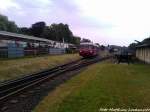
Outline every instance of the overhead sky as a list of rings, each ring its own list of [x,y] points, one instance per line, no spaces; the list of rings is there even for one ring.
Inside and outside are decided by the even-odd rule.
[[[0,7],[0,13],[6,15],[11,20],[15,21],[18,26],[25,26],[29,27],[32,24],[38,21],[45,21],[49,25],[53,23],[59,23],[61,22],[69,25],[74,35],[80,36],[83,38],[88,38],[95,42],[106,45],[109,44],[122,45],[120,46],[126,45],[126,46],[135,40],[139,40],[140,41],[150,36],[150,12],[149,14],[150,8],[150,0],[1,0]]]

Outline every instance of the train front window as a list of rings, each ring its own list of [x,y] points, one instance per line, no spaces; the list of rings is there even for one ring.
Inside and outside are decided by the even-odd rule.
[[[94,49],[94,46],[90,45],[80,45],[80,49]]]
[[[85,49],[89,47],[86,45],[80,45],[80,49]]]

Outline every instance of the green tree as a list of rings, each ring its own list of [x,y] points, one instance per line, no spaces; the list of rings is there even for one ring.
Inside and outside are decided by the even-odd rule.
[[[45,33],[48,33],[48,32],[50,33],[46,36],[49,40],[50,39],[62,42],[64,41],[67,42],[71,42],[72,44],[73,40],[73,35],[70,29],[69,30],[69,26],[66,24],[61,23],[59,24],[51,24],[49,28],[47,28]],[[49,39],[48,37],[49,34]],[[47,34],[43,34],[45,35]]]
[[[12,32],[18,32],[18,28],[16,24],[15,23],[15,22],[10,21],[9,23],[8,21],[7,27],[7,31]]]
[[[91,40],[84,38],[80,41],[83,42],[91,42]]]
[[[27,35],[31,35],[30,28],[25,27],[21,27],[20,29],[19,27],[19,33],[21,33]]]
[[[4,16],[0,14],[0,30],[4,31],[15,32],[17,33],[18,32],[18,28],[16,24],[14,23],[16,22],[10,21],[8,20],[7,16]]]
[[[41,37],[43,33],[46,26],[45,22],[41,21],[43,22],[38,22],[34,24],[32,24],[32,26],[30,30],[32,31],[30,31],[33,36]]]

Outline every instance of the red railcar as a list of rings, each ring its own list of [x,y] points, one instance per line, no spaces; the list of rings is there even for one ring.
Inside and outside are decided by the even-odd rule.
[[[81,43],[80,46],[79,51],[79,55],[83,57],[93,57],[98,55],[98,48],[95,44],[91,43]]]

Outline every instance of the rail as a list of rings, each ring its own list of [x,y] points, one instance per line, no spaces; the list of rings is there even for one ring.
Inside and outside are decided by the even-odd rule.
[[[51,69],[46,70],[38,73],[29,75],[15,80],[11,80],[3,83],[0,85],[0,101],[2,101],[8,98],[8,97],[25,89],[32,86],[45,81],[48,79],[52,78],[67,72],[70,71],[82,68],[92,64],[98,62],[102,60],[108,59],[110,57],[103,57],[105,58],[101,58],[85,59],[81,59],[74,61],[71,62],[66,64],[55,67]]]

